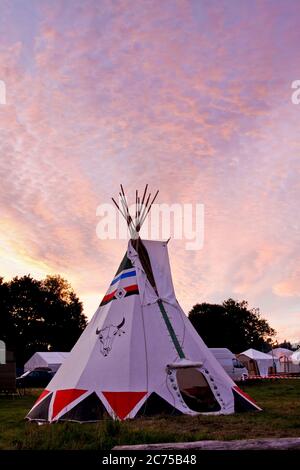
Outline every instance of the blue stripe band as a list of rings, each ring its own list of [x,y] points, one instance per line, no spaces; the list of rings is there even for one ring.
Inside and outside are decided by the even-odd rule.
[[[132,277],[136,275],[136,271],[134,271],[136,270],[124,273],[121,274],[112,281],[111,285],[113,285],[121,279],[127,278],[128,277]]]

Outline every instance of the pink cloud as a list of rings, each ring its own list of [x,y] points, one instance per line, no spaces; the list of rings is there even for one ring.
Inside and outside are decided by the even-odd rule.
[[[273,286],[273,291],[276,295],[280,296],[295,297],[299,297],[300,295],[300,271],[299,269],[292,273],[291,273],[290,277],[279,282]]]
[[[217,2],[140,2],[132,13],[131,2],[73,2],[67,8],[64,2],[43,2],[29,14],[34,26],[23,31],[13,13],[13,6],[5,5],[5,47],[0,48],[0,78],[7,82],[8,106],[0,109],[0,172],[1,176],[0,207],[2,217],[9,221],[2,233],[5,242],[11,235],[12,259],[26,258],[26,267],[41,262],[44,269],[66,273],[82,297],[90,299],[105,290],[125,249],[125,242],[99,241],[96,237],[96,208],[99,203],[109,201],[121,181],[131,193],[146,182],[161,189],[160,202],[205,203],[205,245],[200,252],[185,252],[183,241],[169,244],[177,294],[187,311],[198,301],[220,301],[229,296],[243,296],[267,312],[280,328],[286,327],[276,312],[278,296],[287,302],[296,300],[298,276],[289,261],[298,251],[299,231],[296,215],[299,203],[299,110],[290,103],[289,84],[297,67],[297,5],[275,4],[271,9],[260,2],[235,8],[235,3]],[[289,332],[294,331],[296,320],[292,318]],[[280,305],[290,311],[291,304]]]

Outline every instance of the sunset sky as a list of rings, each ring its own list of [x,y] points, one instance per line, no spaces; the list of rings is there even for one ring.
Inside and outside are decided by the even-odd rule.
[[[6,84],[7,104],[0,104],[0,250],[1,274],[7,279],[29,273],[38,278],[58,272],[68,279],[83,302],[88,318],[93,314],[106,290],[126,248],[126,241],[98,240],[96,233],[98,204],[109,202],[122,182],[129,194],[149,183],[152,189],[158,188],[160,203],[203,203],[205,208],[205,237],[203,250],[187,251],[183,239],[168,243],[177,298],[186,312],[197,302],[220,302],[229,297],[248,300],[251,307],[258,307],[278,333],[277,340],[300,341],[300,227],[299,222],[300,186],[300,106],[291,103],[292,82],[300,78],[300,2],[293,0],[177,0],[0,0],[0,79]]]

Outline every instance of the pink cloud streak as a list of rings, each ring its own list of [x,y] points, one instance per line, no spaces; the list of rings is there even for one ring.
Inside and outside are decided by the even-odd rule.
[[[11,266],[4,254],[7,276],[19,264],[24,272],[32,266],[32,273],[61,272],[68,276],[82,297],[95,307],[111,278],[125,249],[124,242],[100,242],[96,236],[96,209],[99,203],[108,202],[121,181],[132,192],[146,182],[161,189],[160,202],[205,203],[205,246],[200,252],[186,253],[183,242],[175,241],[170,246],[172,266],[179,299],[187,311],[197,301],[221,301],[230,296],[248,299],[252,306],[259,306],[278,332],[297,340],[299,318],[293,313],[299,310],[298,272],[290,259],[299,259],[299,226],[296,216],[300,199],[299,176],[299,108],[291,106],[289,84],[296,76],[299,65],[296,45],[300,35],[297,24],[298,6],[294,3],[277,2],[270,7],[267,3],[255,2],[237,9],[234,2],[140,2],[132,11],[131,2],[71,2],[45,2],[37,6],[33,1],[21,17],[15,15],[13,2],[5,4],[3,20],[5,43],[0,49],[0,79],[5,78],[8,91],[8,105],[0,108],[0,203],[3,239],[10,247]]]

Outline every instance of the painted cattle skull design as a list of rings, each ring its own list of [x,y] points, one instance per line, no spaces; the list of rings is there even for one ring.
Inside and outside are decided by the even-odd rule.
[[[96,335],[98,335],[98,337],[100,345],[100,350],[101,354],[105,357],[111,352],[113,343],[116,336],[120,336],[126,332],[121,328],[124,326],[125,322],[124,316],[121,322],[121,323],[117,325],[113,325],[113,324],[101,329],[96,328]]]

